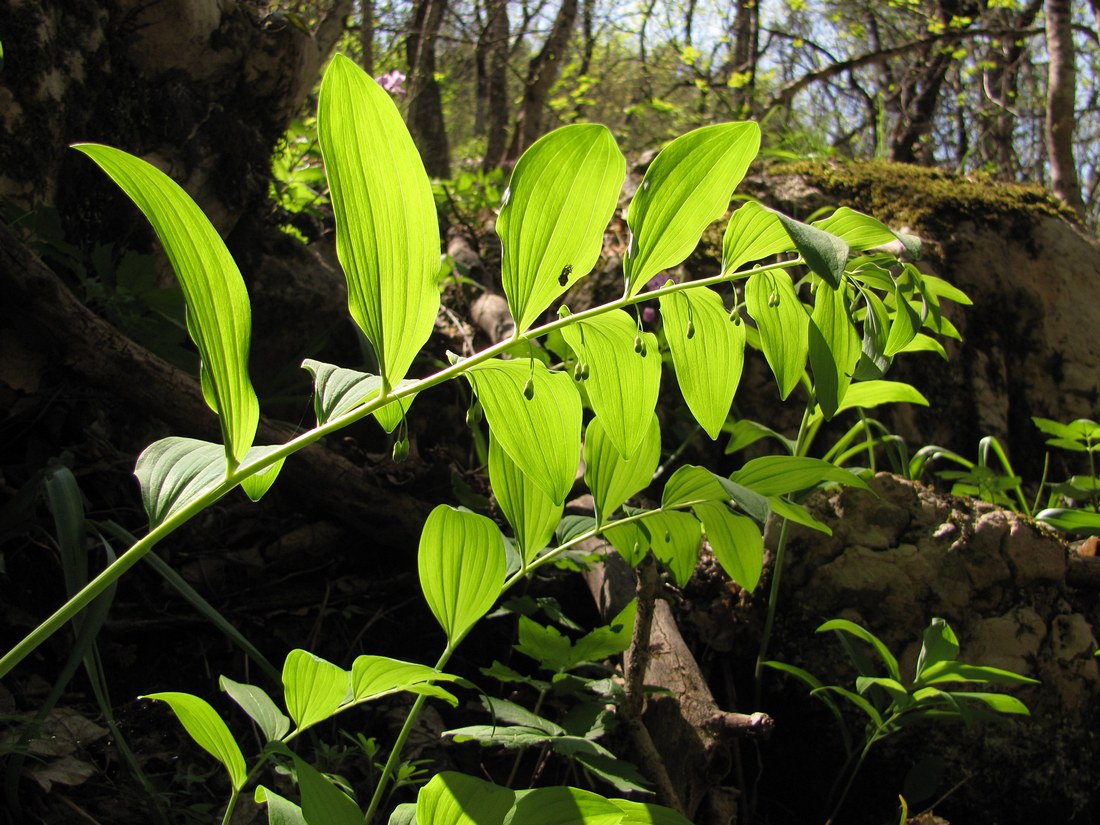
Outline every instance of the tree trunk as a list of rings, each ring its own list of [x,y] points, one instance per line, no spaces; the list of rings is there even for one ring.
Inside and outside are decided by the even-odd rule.
[[[1075,113],[1076,72],[1072,27],[1072,10],[1070,0],[1046,0],[1046,31],[1049,56],[1048,85],[1048,98],[1046,116],[1046,136],[1050,161],[1052,191],[1081,217],[1084,211],[1073,148]]]
[[[450,178],[450,153],[443,115],[440,87],[435,78],[436,66],[435,44],[446,8],[446,0],[418,0],[413,11],[412,23],[406,42],[406,51],[409,68],[408,86],[409,96],[407,123],[411,134],[420,152],[428,174],[433,177]]]
[[[373,0],[359,0],[360,10],[360,27],[359,31],[360,55],[360,65],[367,74],[374,76],[374,5]]]
[[[759,45],[759,0],[737,0],[732,36],[733,48],[731,67],[731,78],[734,78],[732,102],[735,115],[739,117],[750,117],[754,110],[755,94],[755,76]]]
[[[505,160],[514,161],[543,134],[543,114],[551,89],[558,78],[573,31],[578,9],[578,0],[562,0],[550,32],[541,50],[530,62],[524,86],[523,102],[517,117]]]
[[[504,153],[507,133],[506,128],[509,106],[507,80],[509,41],[509,28],[507,12],[507,0],[490,0],[487,9],[486,27],[478,43],[479,67],[483,65],[484,76],[479,76],[478,105],[483,114],[481,134],[486,135],[487,142],[482,161],[482,169],[486,172],[497,166]]]

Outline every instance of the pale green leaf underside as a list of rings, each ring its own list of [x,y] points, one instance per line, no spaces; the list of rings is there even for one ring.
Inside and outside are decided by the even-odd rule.
[[[590,366],[586,387],[592,410],[601,420],[605,433],[623,457],[633,456],[643,438],[656,405],[661,380],[661,364],[656,336],[651,333],[640,333],[635,320],[623,310],[615,310],[588,321],[579,322],[562,329],[562,334],[579,361]],[[636,351],[636,338],[643,342],[641,352]]]
[[[733,272],[745,264],[795,250],[796,246],[776,214],[753,200],[741,205],[732,215],[724,234],[722,272]]]
[[[666,340],[672,353],[677,381],[690,411],[712,440],[717,439],[728,415],[742,373],[746,335],[745,327],[739,318],[732,322],[720,296],[708,287],[664,295],[659,301]],[[691,333],[688,337],[689,322]]]
[[[812,271],[827,282],[834,290],[842,283],[849,253],[849,246],[844,240],[819,228],[802,223],[779,212],[775,212],[803,259]]]
[[[576,477],[580,455],[581,402],[571,376],[561,373],[552,373],[540,362],[529,359],[493,360],[471,367],[467,375],[484,410],[486,421],[503,449],[531,480],[543,490],[555,504],[563,503]],[[524,395],[527,380],[532,382],[530,400]]]
[[[553,502],[544,490],[528,478],[503,449],[495,436],[490,433],[489,472],[491,487],[501,509],[512,528],[525,564],[530,563],[550,542],[561,519],[563,504]]]
[[[757,524],[750,518],[732,513],[723,502],[708,502],[693,506],[694,513],[702,522],[707,539],[716,558],[727,574],[744,589],[751,592],[757,587],[762,571],[764,550],[763,537]]]
[[[585,482],[592,494],[598,519],[601,524],[608,520],[628,499],[648,486],[659,463],[661,446],[659,422],[655,414],[651,414],[650,422],[636,452],[628,459],[624,459],[608,437],[598,416],[592,419],[585,432],[584,454],[585,466]]]
[[[95,144],[82,144],[75,147],[93,159],[129,196],[150,221],[177,276],[187,307],[187,327],[201,357],[204,397],[219,417],[225,454],[231,465],[241,461],[252,445],[259,419],[259,404],[248,373],[249,350],[251,338],[251,314],[248,294],[240,273],[219,235],[190,196],[164,173],[144,161],[119,150]]]
[[[526,331],[559,295],[595,266],[603,247],[604,231],[616,207],[625,175],[625,160],[608,128],[597,124],[574,124],[552,131],[533,144],[516,163],[495,228],[502,242],[502,283],[518,332]]]
[[[390,95],[346,57],[337,54],[324,75],[318,105],[318,136],[325,162],[336,225],[337,253],[347,279],[349,311],[375,349],[383,379],[391,387],[404,377],[412,361],[432,331],[440,300],[436,278],[440,264],[438,221],[430,183],[417,150]]]
[[[781,398],[786,399],[803,375],[809,349],[809,318],[794,289],[789,275],[784,272],[777,273],[762,271],[749,275],[745,289],[746,308],[749,314],[756,322],[764,355],[776,379]]]
[[[381,388],[382,380],[380,376],[344,368],[311,359],[305,359],[301,364],[314,378],[314,404],[318,427],[364,404],[377,396]],[[373,413],[388,434],[393,431],[401,421],[403,413],[407,413],[417,394],[413,394],[390,403]],[[415,382],[403,379],[392,389],[399,390]]]
[[[280,740],[290,729],[290,720],[261,688],[250,684],[239,683],[222,675],[219,680],[220,687],[255,721],[264,735],[266,741]]]
[[[632,238],[623,263],[627,295],[634,296],[657,273],[681,263],[695,247],[704,229],[726,212],[733,192],[760,148],[760,129],[755,122],[733,122],[702,127],[679,137],[668,144],[653,161],[630,204],[627,219]]]
[[[139,455],[135,468],[150,526],[155,527],[173,514],[194,503],[217,488],[225,479],[226,470],[223,448],[219,445],[190,438],[171,437],[155,441]],[[282,464],[281,459],[266,470],[246,480],[246,491],[255,501],[269,488]],[[257,463],[278,446],[252,447],[238,470],[245,473],[251,464]]]
[[[173,692],[162,692],[141,697],[165,702],[170,706],[192,739],[201,747],[221,762],[229,774],[233,787],[238,790],[244,785],[247,773],[243,755],[225,723],[217,713],[205,700],[189,694]]]
[[[495,523],[483,516],[439,504],[429,515],[422,532],[418,556],[419,578],[425,599],[451,644],[456,643],[492,606],[502,590],[505,574],[505,558],[503,536]]]
[[[350,686],[350,676],[347,671],[307,651],[295,649],[288,654],[284,664],[282,676],[287,710],[299,729],[305,729],[330,717],[348,698]]]

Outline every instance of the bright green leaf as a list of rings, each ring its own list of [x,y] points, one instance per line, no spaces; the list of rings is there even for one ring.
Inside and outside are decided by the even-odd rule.
[[[1100,514],[1080,509],[1062,508],[1049,508],[1041,511],[1035,516],[1036,520],[1044,522],[1062,531],[1082,535],[1100,535]]]
[[[754,201],[748,201],[741,206],[732,214],[724,234],[722,272],[734,272],[744,264],[795,250],[796,246],[776,213]]]
[[[200,354],[204,397],[219,417],[226,457],[231,468],[242,460],[252,445],[258,425],[259,404],[247,370],[251,337],[251,313],[248,295],[242,276],[217,232],[185,191],[153,165],[114,148],[92,144],[81,144],[74,147],[91,157],[127,194],[151,222],[179,281],[187,307],[187,328]]]
[[[723,486],[720,478],[705,468],[694,465],[683,465],[670,476],[664,487],[661,506],[666,509],[701,502],[724,502],[730,500],[730,495]]]
[[[416,817],[417,825],[502,825],[515,800],[515,792],[472,776],[448,771],[437,773],[420,791],[417,798]]]
[[[222,675],[219,680],[219,685],[248,715],[259,727],[266,741],[280,740],[290,729],[290,720],[261,688],[250,684],[238,683]]]
[[[627,295],[636,295],[653,275],[680,263],[694,250],[704,229],[728,210],[732,194],[758,152],[760,141],[760,127],[754,122],[736,122],[706,126],[676,138],[663,149],[650,165],[629,206],[627,220],[631,233],[629,246],[623,263]]]
[[[863,294],[866,302],[866,311],[864,316],[861,355],[853,375],[854,380],[863,381],[880,379],[889,368],[892,360],[885,353],[889,332],[889,318],[885,305],[875,293],[865,290]]]
[[[293,759],[302,799],[302,811],[308,825],[363,825],[363,813],[356,802],[308,763],[294,754]]]
[[[789,275],[784,272],[759,271],[749,276],[745,288],[746,307],[749,314],[756,322],[764,355],[776,379],[782,399],[786,399],[803,375],[809,350],[809,317],[795,291]]]
[[[649,485],[660,460],[660,426],[656,415],[651,415],[650,423],[636,452],[628,460],[623,458],[607,436],[599,417],[593,418],[586,429],[584,445],[585,482],[592,494],[600,523],[604,522],[631,497]]]
[[[916,672],[918,679],[928,666],[945,661],[954,661],[959,653],[959,646],[957,638],[953,631],[944,619],[936,617],[932,619],[928,627],[924,630],[922,647],[917,659]]]
[[[824,283],[819,281],[815,293],[815,300],[809,327],[809,358],[814,377],[814,388],[818,403],[825,418],[830,419],[835,415],[848,389],[860,352],[859,337],[850,317],[846,290],[842,288],[834,290]]]
[[[592,409],[601,422],[605,433],[624,458],[632,456],[643,438],[655,408],[660,386],[661,362],[656,336],[651,333],[640,333],[635,320],[623,310],[616,310],[563,328],[562,334],[579,361],[589,367],[585,384]]]
[[[443,681],[450,682],[459,681],[458,677],[425,665],[407,662],[382,656],[362,655],[356,658],[351,668],[352,694],[355,701],[364,701],[401,691],[407,691],[442,698],[453,706],[457,705],[457,699],[447,691],[431,683]]]
[[[502,534],[494,522],[483,516],[440,504],[430,514],[422,531],[418,557],[419,577],[425,599],[447,636],[449,644],[455,645],[492,606],[502,590],[505,574],[505,558]]]
[[[188,733],[195,742],[224,765],[229,775],[233,788],[239,790],[243,787],[247,774],[246,766],[240,749],[225,723],[213,708],[205,700],[189,694],[173,692],[163,692],[139,697],[166,702],[172,709]]]
[[[440,301],[436,278],[440,263],[438,220],[430,183],[413,141],[391,96],[349,59],[338,54],[326,70],[319,95],[317,121],[318,136],[329,182],[331,202],[335,216],[337,253],[347,279],[349,311],[374,348],[386,386],[392,387],[405,376],[413,359],[432,332]]]
[[[780,456],[767,456],[751,460],[730,476],[731,480],[753,490],[763,496],[783,495],[811,488],[828,481],[868,489],[866,482],[850,471],[836,466],[824,460],[808,457]]]
[[[524,153],[515,166],[495,228],[502,242],[502,284],[519,334],[527,330],[557,297],[594,267],[602,251],[604,231],[616,207],[625,175],[625,160],[608,128],[597,124],[574,124],[557,129],[541,138]]]
[[[863,627],[848,620],[840,619],[834,619],[824,623],[817,628],[816,632],[836,631],[850,634],[872,646],[886,666],[890,677],[896,680],[900,680],[900,670],[896,659],[883,642]]]
[[[915,337],[921,326],[921,320],[917,313],[905,298],[900,289],[895,291],[895,310],[883,352],[886,357],[891,357],[905,349]]]
[[[673,359],[677,380],[688,407],[705,432],[713,439],[717,438],[728,415],[742,373],[746,335],[745,326],[738,317],[732,321],[720,296],[712,290],[704,288],[673,293],[661,297],[660,304],[664,331]]]
[[[529,564],[549,543],[562,516],[563,504],[553,502],[543,489],[531,481],[500,446],[496,437],[490,432],[489,455],[489,473],[492,489],[501,509],[513,530],[525,564]]]
[[[673,511],[658,513],[644,520],[644,528],[649,534],[651,546],[655,556],[672,574],[677,586],[685,587],[695,570],[702,537],[700,523],[696,517],[686,512]]]
[[[257,804],[266,805],[267,809],[267,825],[308,825],[299,806],[260,784],[255,791],[254,798]]]
[[[555,504],[563,503],[576,477],[580,455],[581,404],[571,376],[564,373],[551,373],[541,362],[528,359],[499,360],[494,359],[471,368],[467,375],[484,409],[487,423],[503,449],[529,478],[545,492]],[[528,380],[532,381],[530,399],[524,394]]]
[[[691,825],[690,821],[672,809],[651,803],[636,802],[622,799],[609,799],[608,801],[626,814],[619,825]]]
[[[634,521],[612,527],[604,531],[604,536],[630,566],[635,567],[641,562],[650,548],[651,543],[648,533],[640,522]]]
[[[570,787],[550,786],[517,793],[515,806],[504,825],[594,825],[619,825],[623,817],[622,812],[607,800],[594,793]]]
[[[915,684],[930,685],[952,682],[969,683],[1032,684],[1039,684],[1038,680],[1011,671],[989,666],[976,666],[953,660],[942,660],[919,668]]]
[[[749,518],[732,513],[724,503],[709,502],[693,506],[693,511],[703,524],[703,529],[716,559],[727,574],[744,589],[751,592],[756,588],[762,572],[764,551],[763,537],[757,524]]]
[[[296,649],[289,653],[284,664],[282,676],[287,710],[299,729],[304,729],[327,719],[347,700],[350,688],[350,676],[347,671],[307,651]]]
[[[899,235],[874,218],[846,207],[840,207],[828,218],[816,221],[811,225],[840,238],[852,248],[858,250],[866,250],[888,245],[900,239]]]

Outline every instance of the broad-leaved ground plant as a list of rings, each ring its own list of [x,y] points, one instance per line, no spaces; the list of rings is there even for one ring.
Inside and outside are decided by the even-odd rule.
[[[225,823],[246,788],[267,806],[270,822],[338,825],[376,821],[390,795],[407,738],[428,698],[453,703],[464,682],[444,670],[458,646],[507,591],[591,538],[603,535],[632,566],[653,554],[677,584],[691,577],[704,535],[724,571],[746,591],[757,588],[764,564],[763,525],[770,516],[827,531],[799,502],[799,495],[824,483],[867,487],[858,474],[807,454],[821,424],[845,410],[901,401],[927,403],[913,388],[883,379],[894,357],[909,350],[942,350],[933,337],[958,335],[941,310],[942,299],[966,300],[959,291],[881,248],[894,246],[917,258],[919,243],[845,207],[810,225],[748,201],[735,210],[725,232],[720,274],[646,289],[694,250],[704,229],[727,212],[734,190],[759,151],[760,129],[750,121],[705,126],[671,141],[654,159],[628,207],[623,294],[615,300],[576,313],[556,302],[597,264],[624,179],[626,162],[609,130],[597,124],[568,125],[541,138],[517,161],[495,225],[502,244],[502,284],[516,328],[512,337],[423,377],[409,373],[433,330],[440,303],[440,243],[433,188],[391,97],[349,60],[338,56],[327,69],[320,90],[317,125],[351,316],[375,352],[377,375],[310,360],[302,365],[313,376],[316,425],[285,444],[256,445],[259,404],[249,376],[250,304],[242,276],[214,229],[184,191],[156,168],[115,148],[87,144],[76,147],[114,179],[150,220],[178,277],[187,307],[187,327],[201,359],[201,391],[221,424],[221,444],[170,436],[147,447],[135,466],[151,529],[0,660],[1,676],[97,598],[162,539],[239,486],[254,500],[265,494],[293,453],[370,415],[395,436],[394,459],[408,451],[405,417],[417,413],[417,397],[448,380],[468,381],[489,430],[488,461],[492,489],[512,535],[485,515],[440,504],[429,514],[421,535],[417,562],[423,596],[445,635],[433,665],[363,654],[346,669],[303,650],[292,650],[282,667],[282,704],[259,687],[222,677],[221,687],[252,718],[267,744],[251,763],[211,704],[193,695],[168,692],[149,696],[169,704],[193,738],[224,766],[232,790]],[[784,400],[801,388],[806,404],[800,430],[782,455],[752,459],[727,477],[695,465],[680,466],[664,483],[659,506],[641,510],[627,503],[651,484],[661,456],[661,431],[655,411],[662,377],[661,341],[631,312],[647,301],[656,304],[676,380],[688,409],[711,439],[724,431],[749,346],[762,352]],[[445,771],[391,815],[391,823],[685,823],[674,810],[563,787],[516,791]],[[401,691],[416,697],[369,799],[358,800],[293,750],[300,735],[340,712]],[[624,649],[634,614],[631,609],[574,643],[529,620],[520,624],[520,642],[554,674]],[[450,735],[481,740],[507,735],[526,743],[608,758],[593,737],[567,731],[533,711],[488,700],[506,729],[464,728]],[[591,516],[562,516],[582,455],[594,508]],[[292,802],[256,780],[271,762],[295,775],[300,802]],[[786,530],[777,550],[761,664],[774,617]],[[560,361],[538,342],[558,332],[568,349]]]

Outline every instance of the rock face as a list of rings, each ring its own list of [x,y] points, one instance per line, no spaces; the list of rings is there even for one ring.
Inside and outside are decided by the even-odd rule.
[[[931,353],[899,357],[888,378],[910,381],[933,402],[929,410],[899,408],[889,413],[889,422],[914,447],[938,443],[973,459],[978,440],[993,434],[1005,444],[1018,472],[1033,479],[1042,475],[1045,447],[1031,416],[1068,420],[1100,416],[1100,338],[1090,333],[1100,325],[1100,244],[1080,231],[1066,212],[1041,189],[966,178],[937,170],[882,163],[824,165],[803,163],[778,170],[750,184],[770,203],[802,219],[821,206],[846,205],[872,214],[895,228],[913,231],[926,241],[921,269],[943,277],[966,292],[975,302],[970,308],[947,304],[946,314],[962,334],[962,344],[949,343],[947,364]]]
[[[1040,680],[1042,685],[1011,690],[1030,707],[1033,717],[974,727],[926,724],[898,737],[896,747],[885,746],[877,756],[901,773],[924,754],[936,754],[946,761],[949,776],[970,780],[936,810],[955,823],[1081,822],[1100,801],[1096,777],[1100,771],[1100,675],[1094,655],[1100,611],[1095,592],[1077,592],[1065,583],[1070,553],[1065,543],[1016,515],[979,502],[939,496],[920,485],[881,473],[872,480],[873,494],[850,488],[815,495],[810,510],[833,530],[832,536],[794,527],[787,552],[775,658],[806,668],[827,683],[854,687],[854,672],[836,639],[813,635],[820,622],[837,617],[854,620],[878,635],[899,658],[904,676],[912,677],[923,630],[933,616],[946,619],[958,636],[963,660],[1012,670]],[[892,793],[900,790],[897,774],[887,770],[882,781]],[[777,723],[789,731],[801,723],[778,714]]]

